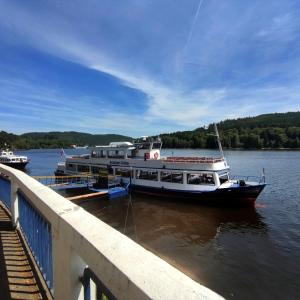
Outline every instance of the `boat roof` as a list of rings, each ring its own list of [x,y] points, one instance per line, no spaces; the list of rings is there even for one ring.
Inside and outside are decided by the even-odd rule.
[[[135,149],[135,148],[132,143],[128,142],[114,142],[107,145],[98,145],[94,147],[91,147],[91,149],[102,150],[100,149],[107,150],[115,150],[122,149],[131,150]]]
[[[134,145],[130,142],[124,141],[122,142],[110,142],[109,146],[114,146],[118,147],[123,146],[132,146]]]

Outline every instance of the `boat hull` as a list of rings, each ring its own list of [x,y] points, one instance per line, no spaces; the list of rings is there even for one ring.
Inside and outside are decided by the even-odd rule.
[[[25,169],[25,168],[28,163],[28,161],[24,162],[10,162],[12,163],[8,162],[2,163],[3,164],[13,168],[21,170]]]
[[[253,186],[243,186],[231,188],[217,189],[213,191],[205,192],[195,191],[191,191],[173,190],[162,188],[156,188],[137,185],[130,185],[133,192],[145,194],[154,196],[163,197],[170,200],[177,200],[196,201],[196,202],[210,205],[233,206],[253,206],[257,198],[266,185],[264,184],[260,184]]]

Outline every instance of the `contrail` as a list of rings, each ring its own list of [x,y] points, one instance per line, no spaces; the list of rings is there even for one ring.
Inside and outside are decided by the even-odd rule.
[[[188,37],[185,47],[186,48],[190,42],[190,41],[192,37],[195,25],[198,18],[198,17],[200,10],[201,7],[203,2],[205,1],[203,0],[199,0],[199,2],[197,10],[195,15],[193,21]]]

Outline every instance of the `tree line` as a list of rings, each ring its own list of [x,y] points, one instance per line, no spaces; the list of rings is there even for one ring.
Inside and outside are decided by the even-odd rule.
[[[289,148],[293,149],[300,148],[300,127],[293,127],[283,128],[276,127],[272,128],[254,128],[252,129],[248,128],[221,130],[219,132],[221,138],[222,146],[229,149],[272,149]],[[212,149],[217,148],[216,138],[213,135],[214,131],[211,125],[207,128],[198,129],[194,131],[187,131],[168,134],[164,134],[160,136],[162,140],[164,148],[203,148]]]
[[[300,149],[300,112],[291,112],[285,113],[266,114],[255,117],[243,118],[232,120],[226,120],[217,124],[223,147],[230,149],[278,149],[283,148],[296,149]],[[214,135],[214,130],[213,123],[207,127],[201,127],[191,131],[184,131],[165,134],[160,135],[165,148],[217,148],[216,139]]]
[[[217,124],[223,147],[230,149],[277,149],[281,148],[300,149],[300,112],[282,113],[266,114],[253,117],[235,119],[222,121]],[[91,146],[105,144],[116,141],[133,141],[132,137],[110,134],[91,134],[76,132],[61,132],[29,133],[18,135],[1,131],[0,134],[0,148],[25,149],[52,148],[67,148],[74,144],[80,146],[87,145]],[[189,131],[182,131],[171,133],[165,133],[160,135],[164,148],[217,148],[216,137],[213,135],[214,131],[213,124],[206,127],[202,127]]]
[[[1,131],[0,134],[0,148],[23,149],[39,149],[46,148],[50,149],[59,148],[69,148],[73,145],[81,146],[90,145],[90,146],[97,145],[108,144],[112,142],[123,140],[132,140],[132,138],[127,136],[112,134],[92,134],[76,132],[35,132],[18,135]]]

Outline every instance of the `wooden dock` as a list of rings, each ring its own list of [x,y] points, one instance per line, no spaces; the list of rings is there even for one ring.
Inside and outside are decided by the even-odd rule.
[[[101,192],[90,193],[82,195],[75,196],[69,197],[66,199],[73,201],[77,201],[89,199],[101,196],[106,196],[108,195],[108,191],[99,191]]]
[[[53,299],[51,294],[48,290],[41,275],[37,269],[31,254],[23,240],[22,236],[18,230],[13,229],[10,216],[0,201],[0,299]]]

